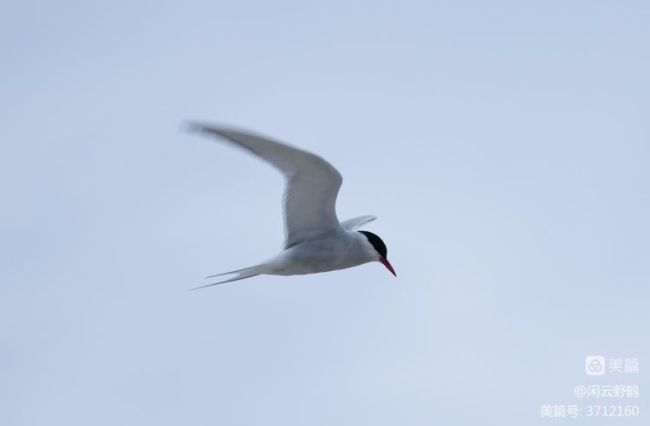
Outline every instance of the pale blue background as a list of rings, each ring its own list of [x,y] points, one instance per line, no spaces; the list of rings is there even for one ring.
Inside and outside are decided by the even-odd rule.
[[[585,383],[636,383],[647,394],[649,356],[650,172],[650,3],[645,1],[339,2],[138,2],[3,2],[0,11],[0,138],[0,267],[0,425],[420,425],[647,424],[644,419],[539,420],[540,404],[574,404],[573,386]],[[193,293],[184,290],[203,283],[202,276],[250,265],[275,253],[282,241],[280,198],[283,183],[276,171],[230,147],[178,131],[185,119],[215,120],[260,131],[317,152],[335,164],[345,177],[338,209],[341,219],[375,213],[380,219],[368,227],[386,240],[397,280],[378,264],[316,276],[263,277]],[[641,375],[588,380],[582,369],[585,355],[641,358]]]

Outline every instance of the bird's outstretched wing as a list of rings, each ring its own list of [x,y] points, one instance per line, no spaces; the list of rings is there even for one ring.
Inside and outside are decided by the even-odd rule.
[[[366,215],[346,220],[341,222],[341,226],[344,230],[353,231],[360,228],[363,225],[369,222],[373,221],[377,219],[377,217],[372,215]]]
[[[342,182],[342,176],[332,165],[317,155],[301,150],[259,135],[226,127],[195,123],[189,123],[190,130],[220,137],[246,150],[271,164],[285,176],[285,188],[283,200],[285,239],[285,247],[289,247],[303,241],[331,231],[336,231],[341,229],[335,210],[336,199]]]

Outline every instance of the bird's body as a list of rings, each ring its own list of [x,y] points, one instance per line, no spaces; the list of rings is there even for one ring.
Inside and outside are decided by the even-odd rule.
[[[321,237],[301,242],[283,251],[268,261],[270,271],[266,274],[277,275],[295,275],[325,272],[353,267],[376,260],[366,239],[363,235],[355,231],[341,230]]]
[[[328,162],[316,155],[255,134],[218,126],[192,124],[191,129],[219,137],[231,142],[270,163],[285,176],[284,210],[285,242],[283,250],[272,258],[255,266],[208,277],[235,274],[232,278],[198,288],[239,280],[262,274],[273,275],[292,275],[309,274],[343,269],[378,260],[395,274],[386,257],[386,246],[378,236],[367,231],[356,231],[360,226],[377,218],[369,215],[358,217],[340,223],[336,215],[335,206],[337,195],[342,182],[341,174]]]

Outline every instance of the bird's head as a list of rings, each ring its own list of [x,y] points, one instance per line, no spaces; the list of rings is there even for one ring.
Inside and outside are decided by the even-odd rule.
[[[396,272],[390,263],[387,258],[387,248],[385,244],[379,236],[371,232],[367,231],[357,231],[366,237],[365,238],[371,246],[377,261],[381,263],[396,277]]]

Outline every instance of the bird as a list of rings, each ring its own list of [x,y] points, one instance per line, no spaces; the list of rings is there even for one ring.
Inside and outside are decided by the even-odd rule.
[[[284,276],[320,273],[348,268],[371,262],[380,262],[396,277],[396,272],[387,258],[387,246],[378,235],[359,228],[377,218],[373,215],[365,215],[339,222],[336,212],[336,201],[343,177],[336,168],[320,156],[259,134],[233,127],[196,122],[188,122],[186,128],[190,132],[212,137],[240,148],[265,161],[275,168],[284,176],[285,184],[283,197],[284,243],[281,251],[272,258],[250,267],[207,276],[207,279],[229,275],[234,276],[224,280],[196,287],[193,290],[245,279],[260,275],[277,275]]]

